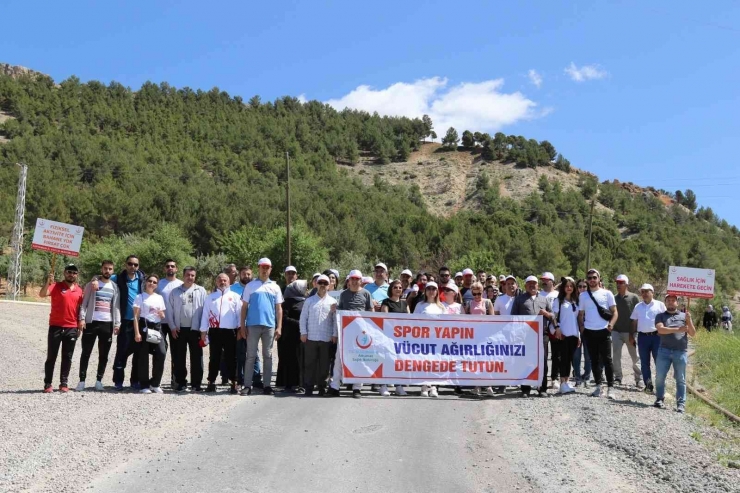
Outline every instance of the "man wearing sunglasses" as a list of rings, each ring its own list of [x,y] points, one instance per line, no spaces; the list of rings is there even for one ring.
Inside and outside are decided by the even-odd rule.
[[[163,298],[166,308],[165,313],[168,314],[172,312],[172,307],[169,301],[171,292],[175,289],[183,284],[183,281],[177,278],[178,269],[176,261],[170,258],[165,261],[164,266],[164,270],[165,276],[159,280],[156,291]],[[165,350],[169,348],[171,356],[171,388],[176,389],[178,385],[176,379],[176,353],[174,341],[178,336],[177,331],[172,332],[169,324],[165,320],[161,325],[163,335],[165,338]]]
[[[64,281],[54,282],[54,273],[50,271],[46,284],[41,288],[39,296],[43,298],[51,296],[51,308],[47,341],[47,358],[45,364],[44,393],[53,393],[52,386],[53,373],[60,346],[62,350],[62,357],[59,392],[68,393],[68,379],[75,347],[80,331],[84,326],[84,321],[78,321],[78,315],[83,299],[83,291],[77,283],[78,269],[75,265],[71,264],[64,269]]]
[[[617,286],[617,293],[615,297],[618,315],[618,319],[612,332],[612,355],[615,383],[621,386],[623,378],[622,363],[621,365],[623,347],[626,345],[631,359],[635,385],[639,387],[642,382],[641,378],[640,361],[636,346],[636,327],[630,320],[633,311],[640,301],[637,295],[628,291],[629,279],[626,275],[620,274],[615,279]]]

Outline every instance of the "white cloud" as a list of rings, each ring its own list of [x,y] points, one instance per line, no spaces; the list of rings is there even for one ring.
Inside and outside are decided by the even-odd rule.
[[[530,82],[538,88],[540,88],[543,82],[543,77],[534,69],[530,69],[528,72],[528,76],[530,80]]]
[[[571,62],[569,66],[564,69],[565,73],[569,75],[572,80],[578,82],[595,79],[602,79],[608,76],[608,72],[596,64],[589,65],[585,65],[580,68],[576,66],[574,62]]]
[[[300,103],[304,104],[308,102],[308,101],[304,93],[303,93],[298,96],[297,95],[297,99]]]
[[[418,80],[412,83],[398,82],[384,89],[376,89],[366,85],[360,86],[340,98],[325,102],[338,110],[350,108],[392,116],[404,116],[414,118],[427,114],[433,119],[436,134],[441,138],[450,126],[455,127],[460,135],[463,130],[479,131],[492,133],[519,121],[540,117],[550,113],[550,109],[537,110],[537,104],[519,92],[506,93],[501,90],[504,84],[504,79],[496,79],[475,83],[467,82],[448,88],[448,79],[439,77]]]

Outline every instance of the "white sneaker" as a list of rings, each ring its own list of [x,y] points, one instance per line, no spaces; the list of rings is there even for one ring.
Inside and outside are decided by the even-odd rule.
[[[429,393],[430,397],[437,398],[438,396],[438,392],[436,386],[431,386],[430,391]]]
[[[84,381],[80,381],[75,389],[75,391],[84,391],[85,389],[85,383]]]
[[[395,388],[395,394],[399,396],[407,396],[407,393],[404,387],[400,385],[396,385]]]
[[[561,394],[566,394],[575,392],[575,389],[568,384],[567,382],[560,385],[559,392]]]
[[[380,386],[379,390],[379,394],[382,396],[389,396],[390,394],[389,389],[388,391],[387,385],[384,384]]]
[[[559,382],[560,381],[554,380],[552,382],[552,389],[556,392],[558,392],[559,391],[561,386]]]
[[[480,389],[480,387],[475,387],[471,390],[471,394],[474,395],[478,396],[481,394]]]
[[[487,396],[491,397],[495,396],[495,394],[491,386],[487,387],[485,391]]]
[[[421,396],[424,397],[429,397],[429,386],[425,385],[422,385],[421,390]]]
[[[139,392],[141,394],[151,394],[152,392],[153,391],[149,389],[151,388],[142,388],[144,389],[140,389]]]
[[[592,397],[600,397],[601,395],[602,390],[601,385],[595,385],[595,389],[594,390],[591,394]]]
[[[151,390],[153,393],[162,394],[163,394],[163,389],[162,391],[161,387],[152,387]]]
[[[95,390],[98,391],[104,391],[104,387],[101,381],[97,380],[95,384]]]
[[[607,399],[614,400],[616,400],[616,391],[612,388],[608,387],[607,390],[606,395]]]

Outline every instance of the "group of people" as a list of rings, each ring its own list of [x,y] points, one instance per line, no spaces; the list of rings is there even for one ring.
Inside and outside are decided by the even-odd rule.
[[[721,322],[722,329],[732,333],[733,331],[732,324],[733,316],[728,306],[723,306],[721,315],[719,317],[711,304],[706,307],[706,308],[702,318],[702,324],[709,332],[718,326],[718,322]]]
[[[617,295],[604,288],[599,271],[590,268],[585,279],[562,277],[558,283],[551,272],[525,278],[523,290],[513,275],[494,276],[467,268],[453,276],[449,268],[441,267],[436,275],[403,270],[397,280],[390,280],[387,265],[378,262],[371,278],[354,269],[342,280],[335,268],[314,274],[311,280],[300,280],[295,266],[284,268],[284,290],[272,278],[272,262],[266,257],[258,261],[256,279],[250,266],[228,265],[215,281],[215,289],[210,293],[196,282],[197,272],[193,266],[185,267],[179,280],[177,263],[171,258],[164,263],[164,277],[141,272],[137,256],[130,255],[123,270],[115,275],[112,260],[101,263],[101,272],[82,288],[78,282],[78,268],[71,264],[64,268],[64,279],[56,283],[51,273],[39,295],[52,297],[44,392],[53,392],[52,377],[60,346],[62,350],[60,392],[67,392],[72,359],[77,338],[83,339],[77,391],[87,389],[87,366],[97,339],[99,360],[94,388],[101,391],[113,336],[117,341],[112,380],[117,390],[123,390],[125,371],[131,356],[130,387],[142,393],[162,393],[161,383],[168,347],[171,355],[172,388],[178,392],[195,391],[216,392],[219,375],[231,394],[251,395],[256,388],[268,395],[273,394],[273,343],[278,342],[278,363],[275,387],[309,396],[340,396],[342,377],[335,312],[341,310],[396,313],[542,316],[545,322],[543,342],[545,370],[536,395],[548,398],[550,389],[562,394],[573,393],[578,386],[588,387],[592,371],[595,387],[590,395],[601,397],[606,373],[606,398],[615,399],[615,384],[623,384],[622,350],[626,346],[632,362],[635,386],[656,395],[655,407],[664,407],[665,380],[672,365],[676,382],[676,410],[683,413],[686,399],[685,375],[689,337],[696,333],[689,313],[679,309],[677,296],[668,294],[663,302],[655,299],[652,285],[642,284],[639,297],[628,291],[629,279],[624,275],[616,276]],[[469,388],[475,395],[503,393],[505,388]],[[421,385],[421,397],[438,397],[435,385]],[[363,384],[352,384],[352,397],[362,397]],[[375,387],[381,396],[390,395],[389,385]],[[205,347],[210,348],[207,372],[202,359]],[[396,395],[408,395],[404,385],[394,385]],[[533,389],[522,385],[521,396],[528,397]],[[656,368],[656,380],[653,386],[651,358]],[[548,352],[552,367],[548,377]],[[191,377],[188,382],[188,351]],[[262,372],[258,353],[261,345]]]

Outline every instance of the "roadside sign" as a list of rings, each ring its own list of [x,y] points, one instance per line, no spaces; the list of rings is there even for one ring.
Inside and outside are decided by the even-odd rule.
[[[47,251],[68,256],[78,257],[84,231],[84,227],[49,220],[41,218],[37,218],[36,226],[33,238],[32,249]]]
[[[667,293],[679,296],[684,296],[692,298],[714,298],[714,292],[715,271],[711,269],[705,269],[671,266],[669,269]]]

